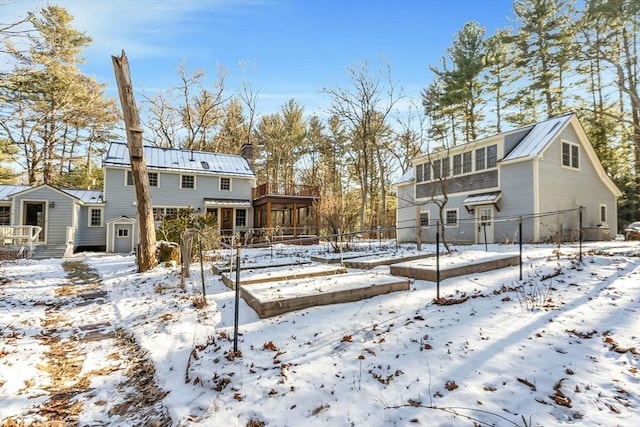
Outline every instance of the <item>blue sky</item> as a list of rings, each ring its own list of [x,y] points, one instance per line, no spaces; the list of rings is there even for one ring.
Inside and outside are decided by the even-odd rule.
[[[111,57],[124,49],[129,59],[133,83],[136,89],[149,95],[158,90],[165,90],[178,83],[177,67],[183,61],[189,71],[200,67],[208,72],[207,85],[213,83],[218,63],[229,71],[227,86],[230,91],[235,91],[244,77],[258,92],[258,111],[263,114],[274,112],[290,98],[295,98],[305,109],[306,114],[321,114],[329,104],[328,96],[322,93],[322,87],[349,86],[347,68],[367,61],[374,70],[383,59],[391,65],[393,79],[401,85],[407,97],[417,97],[431,79],[428,64],[437,64],[452,42],[452,38],[465,22],[472,20],[482,24],[490,35],[497,29],[512,25],[512,0],[191,0],[60,0],[49,2],[65,7],[74,17],[74,27],[85,32],[94,40],[84,54],[86,63],[81,66],[82,71],[107,85],[107,95],[117,97]],[[0,22],[10,22],[30,11],[44,6],[48,2],[37,0],[0,0]],[[248,64],[243,75],[240,62]]]

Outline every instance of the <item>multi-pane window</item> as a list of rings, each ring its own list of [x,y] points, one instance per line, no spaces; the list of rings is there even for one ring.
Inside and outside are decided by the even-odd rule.
[[[158,187],[158,173],[156,172],[148,172],[149,186],[152,187]]]
[[[10,210],[11,210],[10,206],[0,206],[0,225],[10,225],[11,223]]]
[[[193,175],[181,175],[181,188],[184,189],[195,189],[195,176]]]
[[[125,238],[129,236],[129,229],[118,229],[117,232],[117,237],[121,238]]]
[[[463,154],[463,167],[462,172],[465,173],[470,173],[472,170],[472,153],[470,152],[466,152],[464,153]]]
[[[418,182],[418,183],[423,181],[423,164],[420,164],[416,166],[416,182]]]
[[[492,168],[496,167],[497,163],[497,145],[491,145],[486,148],[487,166],[487,168]]]
[[[446,226],[457,226],[458,224],[458,210],[456,209],[447,209],[445,213],[445,222]]]
[[[475,170],[477,171],[484,170],[486,167],[486,160],[485,149],[484,147],[475,150],[475,158],[476,156],[475,165]]]
[[[220,180],[220,191],[230,191],[231,189],[231,178],[225,177],[221,177]]]
[[[448,157],[442,159],[442,177],[446,177],[449,176],[450,166],[450,158]]]
[[[206,214],[212,216],[217,224],[218,220],[218,209],[216,208],[207,208],[206,210]]]
[[[148,172],[149,183],[150,187],[158,187],[158,173],[156,172]],[[133,186],[134,184],[132,171],[128,170],[130,171],[127,171],[126,181],[126,185],[129,186]]]
[[[579,146],[574,144],[563,142],[562,145],[562,165],[567,167],[579,169]]]
[[[426,211],[427,212],[421,212],[420,215],[420,226],[429,226],[430,224],[430,212]]]
[[[457,175],[461,174],[462,170],[462,156],[461,154],[457,154],[453,156],[453,175]]]
[[[246,209],[236,209],[235,216],[235,223],[236,227],[242,227],[246,226]]]
[[[102,227],[102,212],[103,212],[102,208],[90,208],[89,211],[89,227]]]

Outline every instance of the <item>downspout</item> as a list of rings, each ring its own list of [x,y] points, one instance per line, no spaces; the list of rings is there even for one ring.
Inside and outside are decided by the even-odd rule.
[[[540,219],[538,216],[540,208],[540,189],[539,162],[539,158],[535,157],[532,164],[533,170],[533,216],[533,242],[539,242],[540,238]]]

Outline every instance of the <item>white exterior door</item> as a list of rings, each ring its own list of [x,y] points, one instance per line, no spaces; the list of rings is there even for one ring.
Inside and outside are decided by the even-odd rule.
[[[490,243],[494,243],[494,207],[479,207],[476,209],[477,215],[476,219],[477,229],[477,242],[480,244]]]
[[[133,249],[132,241],[133,237],[132,234],[133,228],[132,224],[115,224],[114,229],[115,234],[114,237],[114,252],[119,253],[128,253]]]

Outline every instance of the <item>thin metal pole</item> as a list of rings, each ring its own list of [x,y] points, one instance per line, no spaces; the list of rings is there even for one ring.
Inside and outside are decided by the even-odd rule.
[[[519,217],[519,234],[518,232],[519,238],[519,278],[521,281],[523,277],[522,268],[522,239],[522,217]]]
[[[439,262],[440,248],[439,250],[440,244],[440,224],[438,220],[437,224],[436,235],[436,288],[437,292],[436,299],[439,300],[440,298],[440,269]]]
[[[582,262],[582,243],[583,235],[582,231],[583,225],[583,206],[580,206],[579,209],[579,261]]]
[[[203,297],[206,297],[205,283],[205,279],[203,263],[203,258],[202,241],[202,237],[200,237],[199,242],[199,247],[200,267],[201,277],[202,287],[202,291]]]
[[[487,236],[486,229],[486,223],[484,220],[482,223],[484,239],[485,249],[486,252],[488,252]]]
[[[239,313],[240,287],[240,244],[238,243],[236,250],[236,269],[235,292],[235,302],[234,325],[234,353],[238,352],[238,335]]]

